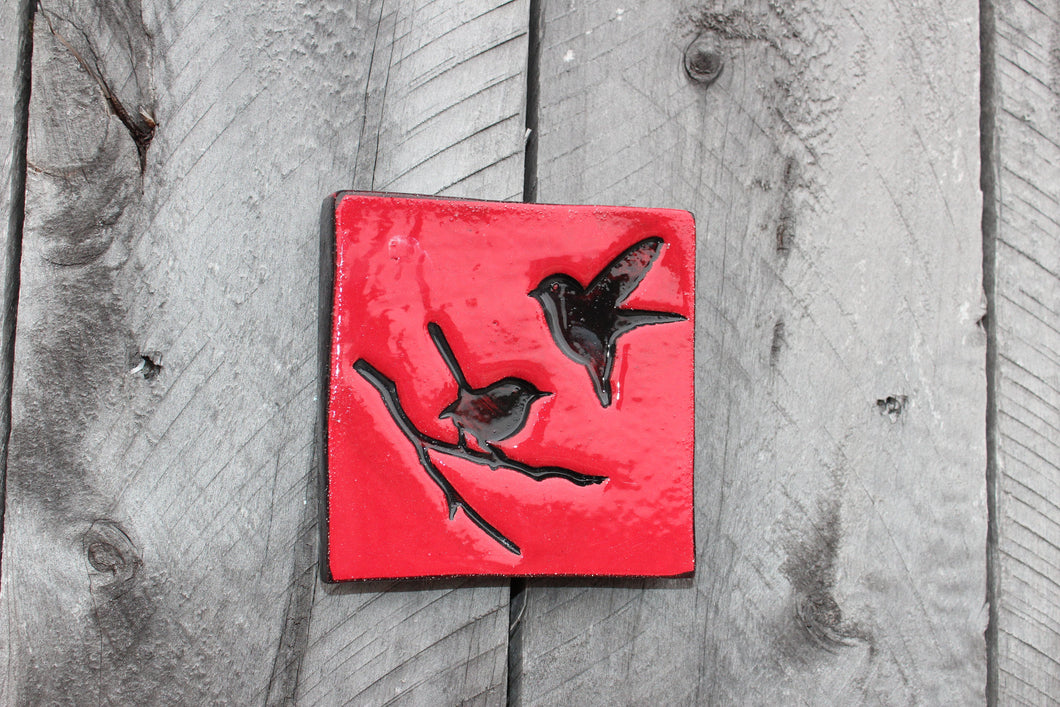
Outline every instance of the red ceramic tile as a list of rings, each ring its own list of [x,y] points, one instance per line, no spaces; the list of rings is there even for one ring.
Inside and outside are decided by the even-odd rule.
[[[325,281],[324,303],[332,299],[326,438],[327,482],[327,575],[336,580],[461,575],[557,575],[670,576],[691,573],[694,567],[693,510],[694,389],[693,366],[695,228],[691,214],[675,210],[495,203],[341,192],[325,206]]]

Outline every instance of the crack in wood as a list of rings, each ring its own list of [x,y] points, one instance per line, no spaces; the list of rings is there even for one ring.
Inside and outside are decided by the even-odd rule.
[[[141,105],[138,109],[138,118],[131,115],[104,77],[97,60],[90,64],[65,36],[58,31],[52,20],[52,13],[44,8],[42,3],[37,6],[40,13],[44,18],[52,35],[70,52],[81,66],[98,85],[104,97],[114,114],[125,127],[136,146],[139,159],[141,179],[146,171],[147,151],[159,125],[149,111]],[[62,19],[73,25],[70,21],[55,14],[55,19]],[[79,30],[83,35],[88,39],[83,30]]]

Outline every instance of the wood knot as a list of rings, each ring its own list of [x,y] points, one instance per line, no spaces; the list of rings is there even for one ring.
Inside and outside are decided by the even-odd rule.
[[[117,522],[101,519],[95,521],[82,538],[86,561],[92,570],[102,575],[103,582],[107,584],[117,584],[126,582],[135,577],[142,564],[140,553],[133,542]]]
[[[139,646],[152,636],[152,618],[158,616],[157,599],[151,595],[158,591],[144,577],[142,553],[118,522],[107,519],[96,519],[82,537],[93,609],[91,619],[100,632],[102,664],[124,664]]]
[[[794,609],[798,622],[814,642],[829,651],[838,647],[855,645],[856,633],[844,623],[841,610],[833,596],[829,592],[820,591],[812,593],[796,595]]]
[[[687,47],[684,54],[684,69],[689,78],[705,88],[711,85],[722,73],[724,66],[724,61],[715,44],[702,35],[698,35]]]

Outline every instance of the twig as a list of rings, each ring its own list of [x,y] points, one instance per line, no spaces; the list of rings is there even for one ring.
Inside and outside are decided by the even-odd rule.
[[[399,428],[415,446],[421,464],[429,476],[444,493],[450,520],[454,518],[457,510],[462,509],[467,517],[488,535],[512,553],[522,555],[519,547],[488,522],[472,508],[433,463],[428,452],[428,445],[421,439],[422,435],[415,427],[400,405],[395,383],[362,358],[354,363],[354,369],[374,386],[380,393],[384,403]]]
[[[450,519],[454,517],[457,510],[462,509],[469,519],[500,544],[515,554],[521,554],[518,546],[490,524],[469,505],[434,464],[429,455],[431,451],[493,468],[505,468],[525,475],[539,481],[549,478],[561,478],[580,486],[603,483],[608,477],[584,474],[560,467],[536,467],[511,459],[498,448],[490,446],[490,453],[481,452],[462,446],[445,442],[426,435],[417,428],[401,407],[395,382],[363,359],[358,359],[353,365],[354,369],[379,391],[385,406],[398,427],[416,449],[421,464],[429,476],[444,494]]]
[[[493,468],[507,468],[539,481],[549,478],[560,478],[579,486],[599,484],[607,480],[606,476],[590,475],[555,466],[535,467],[510,458],[497,447],[490,446],[491,453],[480,452],[469,448],[435,439],[419,431],[404,412],[399,403],[395,384],[362,358],[353,364],[354,369],[373,384],[386,399],[388,393],[393,399],[394,407],[386,400],[388,408],[395,420],[414,444],[420,444],[436,452]]]

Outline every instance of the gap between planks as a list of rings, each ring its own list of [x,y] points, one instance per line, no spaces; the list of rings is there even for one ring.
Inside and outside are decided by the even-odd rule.
[[[526,131],[524,150],[523,203],[535,203],[537,193],[539,92],[540,86],[540,49],[542,29],[542,0],[529,0],[526,81],[525,123]],[[506,699],[507,706],[520,705],[522,668],[522,620],[525,608],[527,581],[522,578],[513,578],[510,585]]]
[[[996,307],[996,251],[998,220],[998,189],[996,172],[996,26],[993,0],[979,0],[980,50],[980,187],[982,192],[983,286],[986,303],[984,320],[986,335],[986,417],[985,421],[987,514],[986,573],[985,601],[988,607],[988,621],[985,634],[986,650],[986,704],[990,707],[997,707],[999,692],[998,631],[999,609],[999,545],[997,445],[997,361],[998,357]]]

